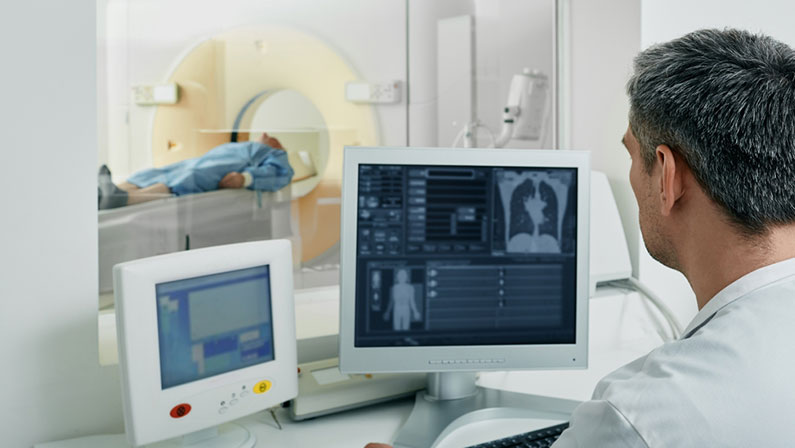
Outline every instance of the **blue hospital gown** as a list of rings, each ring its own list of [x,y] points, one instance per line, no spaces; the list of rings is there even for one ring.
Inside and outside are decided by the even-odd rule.
[[[126,181],[142,188],[159,183],[165,184],[177,196],[216,190],[221,179],[230,172],[250,173],[254,181],[247,188],[260,191],[276,191],[289,184],[294,173],[287,160],[286,151],[272,148],[259,142],[241,142],[239,143],[229,143],[216,147],[199,157],[178,162],[159,168],[145,169],[134,174]]]

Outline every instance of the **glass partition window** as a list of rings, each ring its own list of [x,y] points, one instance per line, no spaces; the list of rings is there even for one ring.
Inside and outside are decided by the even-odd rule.
[[[98,87],[99,109],[98,200],[100,309],[113,307],[112,268],[116,263],[159,254],[230,243],[286,237],[292,241],[296,289],[336,285],[339,281],[340,187],[344,146],[499,146],[529,148],[556,146],[556,0],[462,0],[441,2],[382,0],[378,2],[302,0],[199,2],[188,0],[99,0],[98,5]],[[522,117],[511,129],[504,127],[507,107]]]
[[[293,242],[297,288],[337,284],[339,264],[339,191],[343,147],[347,145],[382,145],[382,135],[405,137],[405,101],[393,101],[381,112],[371,101],[346,96],[347,83],[378,84],[405,81],[405,1],[389,0],[365,7],[356,1],[323,2],[308,0],[267,2],[240,0],[225,3],[176,0],[104,0],[98,4],[99,48],[100,147],[98,165],[99,275],[100,308],[112,307],[112,267],[116,263],[159,254],[230,243],[286,237]],[[385,62],[373,59],[368,45],[359,35],[371,25],[392,36],[380,43],[383,51],[396,57]],[[401,116],[400,125],[382,133],[380,122]],[[190,20],[174,20],[189,11]]]

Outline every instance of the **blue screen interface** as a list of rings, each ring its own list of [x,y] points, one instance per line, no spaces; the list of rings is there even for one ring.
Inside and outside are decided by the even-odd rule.
[[[165,389],[242,368],[274,360],[271,299],[270,295],[269,266],[256,267],[156,284],[156,291],[161,381],[161,387]]]
[[[576,335],[577,169],[558,167],[439,166],[363,164],[358,167],[355,347],[545,344],[574,344]]]

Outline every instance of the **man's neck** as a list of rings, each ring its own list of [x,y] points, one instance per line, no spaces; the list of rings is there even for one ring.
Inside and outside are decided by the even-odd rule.
[[[699,226],[700,232],[691,232],[682,254],[681,263],[682,271],[688,280],[695,293],[699,310],[703,308],[716,294],[730,284],[749,273],[766,266],[795,257],[795,225],[780,226],[769,230],[765,235],[751,238],[744,236],[727,223],[720,226]]]

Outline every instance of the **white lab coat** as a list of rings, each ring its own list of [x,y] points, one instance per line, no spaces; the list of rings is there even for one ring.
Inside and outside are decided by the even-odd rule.
[[[749,273],[717,293],[695,317],[680,340],[667,343],[605,377],[596,387],[592,400],[582,404],[573,412],[570,428],[563,433],[553,448],[594,447],[795,447],[795,259],[790,259]]]

